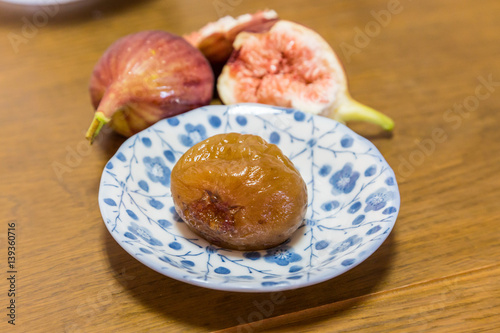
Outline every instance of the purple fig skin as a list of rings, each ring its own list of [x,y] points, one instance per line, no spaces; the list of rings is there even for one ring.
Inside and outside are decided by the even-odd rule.
[[[128,137],[143,130],[160,120],[209,104],[212,98],[214,89],[214,76],[210,64],[200,51],[191,45],[181,37],[164,31],[153,30],[139,32],[120,38],[110,46],[97,63],[92,74],[89,87],[92,103],[96,111],[93,122],[87,133],[87,138],[92,142],[104,123],[108,123],[116,132]]]

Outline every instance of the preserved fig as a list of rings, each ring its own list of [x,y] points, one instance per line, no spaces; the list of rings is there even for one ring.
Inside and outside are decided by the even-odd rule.
[[[279,20],[266,31],[256,32],[240,32],[236,37],[233,44],[234,50],[218,79],[217,88],[219,96],[224,104],[229,104],[249,102],[267,104],[298,109],[307,112],[329,117],[341,122],[353,120],[360,120],[374,123],[386,130],[392,130],[394,125],[390,118],[375,110],[354,100],[348,92],[347,81],[342,65],[333,50],[323,38],[316,32],[299,24],[283,20]]]
[[[307,187],[300,174],[293,164],[276,145],[268,143],[259,136],[246,134],[228,133],[213,136],[193,146],[181,157],[174,167],[171,174],[171,191],[176,211],[193,231],[215,245],[236,250],[257,250],[273,247],[287,240],[302,223],[307,207]]]

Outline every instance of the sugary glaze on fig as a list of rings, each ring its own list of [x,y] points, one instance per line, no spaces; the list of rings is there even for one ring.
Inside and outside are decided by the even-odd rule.
[[[218,196],[207,190],[206,189],[201,198],[190,203],[185,207],[184,214],[187,220],[194,221],[197,223],[207,223],[210,229],[222,232],[230,232],[234,230],[235,221],[234,214],[238,211],[238,207],[231,207]]]
[[[216,135],[201,142],[189,149],[174,166],[171,175],[171,192],[177,212],[192,230],[212,243],[223,247],[240,250],[255,250],[273,247],[288,239],[303,221],[307,205],[307,188],[300,174],[291,162],[276,145],[268,143],[259,136],[230,133]]]

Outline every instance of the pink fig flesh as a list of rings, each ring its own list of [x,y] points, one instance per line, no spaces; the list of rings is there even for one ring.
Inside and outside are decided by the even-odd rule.
[[[87,133],[87,137],[92,143],[103,124],[108,123],[117,132],[125,136],[130,136],[150,126],[160,120],[209,104],[213,96],[214,78],[210,65],[202,53],[179,36],[163,31],[152,30],[139,32],[123,37],[112,44],[99,60],[93,71],[90,82],[90,92],[92,103],[96,111],[93,121]]]
[[[278,14],[273,10],[259,11],[253,14],[245,14],[234,18],[230,16],[226,16],[214,22],[210,22],[199,30],[184,36],[186,40],[201,51],[210,62],[211,64],[216,66],[225,63],[229,58],[233,49],[233,43],[237,35],[242,31],[251,32],[260,32],[269,30],[272,25],[278,21]]]
[[[362,120],[374,123],[389,131],[393,128],[393,121],[383,114],[355,101],[350,97],[347,87],[347,80],[342,66],[334,51],[322,37],[312,30],[296,23],[280,20],[267,31],[256,33],[242,32],[238,34],[233,44],[234,50],[218,78],[217,89],[223,103],[228,104],[251,102],[294,108],[311,113],[326,116],[342,122],[350,120]]]

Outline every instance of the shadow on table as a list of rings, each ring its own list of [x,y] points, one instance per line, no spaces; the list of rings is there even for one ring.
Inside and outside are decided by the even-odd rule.
[[[347,125],[352,130],[366,139],[370,141],[377,140],[388,140],[392,139],[394,135],[393,131],[388,131],[384,130],[377,125],[371,124],[366,122],[356,121],[349,121]]]
[[[330,315],[335,316],[342,312],[350,309],[359,302],[355,298],[369,293],[377,289],[377,285],[383,280],[391,264],[394,250],[394,245],[392,233],[375,253],[362,263],[345,273],[333,279],[313,286],[276,293],[242,293],[218,291],[195,286],[166,277],[150,269],[139,262],[119,246],[104,226],[106,249],[111,267],[119,277],[126,268],[127,275],[137,277],[123,284],[125,289],[147,308],[165,317],[165,322],[173,320],[185,323],[186,327],[208,330],[218,330],[315,307],[351,299]],[[279,296],[279,302],[270,302]],[[258,328],[259,322],[255,322],[255,328]]]

